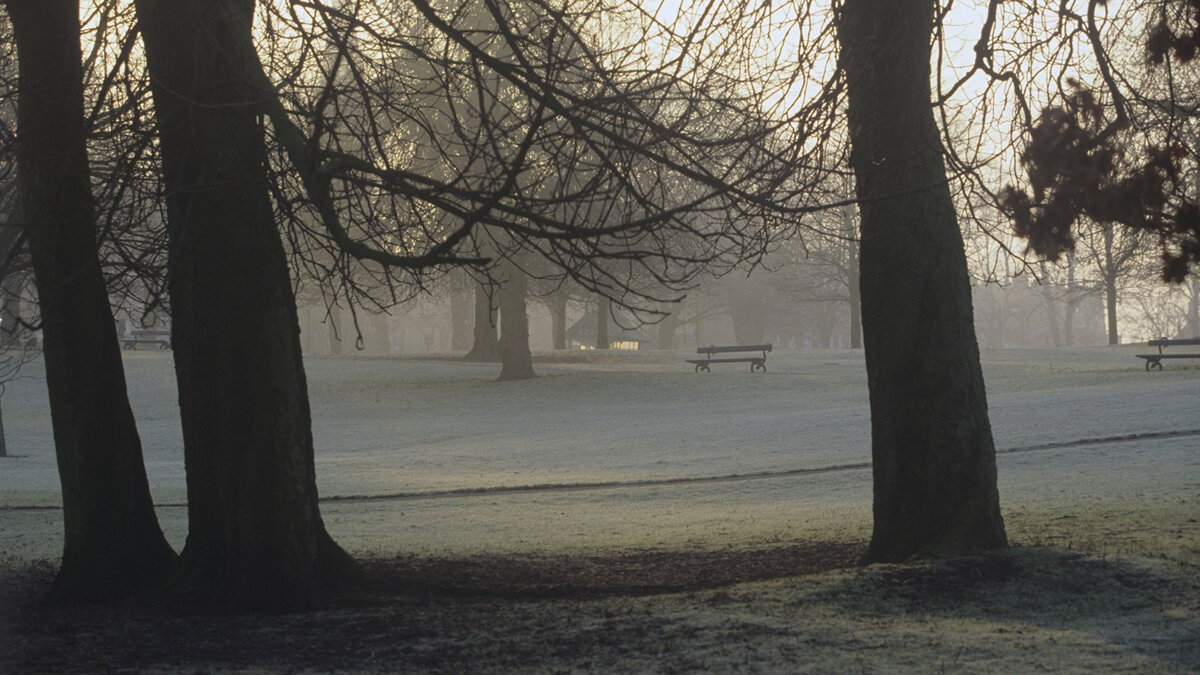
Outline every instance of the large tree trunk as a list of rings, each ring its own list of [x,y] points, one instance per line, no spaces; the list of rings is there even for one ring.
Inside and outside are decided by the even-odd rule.
[[[479,362],[497,362],[501,361],[499,344],[497,334],[497,313],[495,293],[486,286],[480,282],[475,288],[473,344],[469,352],[464,356],[464,360]]]
[[[78,3],[70,0],[9,0],[8,7],[15,31],[19,57],[18,165],[21,195],[28,224],[28,238],[41,305],[45,371],[62,492],[65,535],[62,561],[54,592],[63,599],[92,599],[117,596],[159,585],[176,559],[160,528],[151,501],[138,432],[128,400],[119,345],[97,253],[94,208],[90,192],[84,130]]]
[[[524,272],[511,262],[503,260],[500,269],[504,277],[499,291],[500,311],[500,332],[499,345],[502,365],[499,379],[504,380],[529,379],[535,377],[529,343],[529,332],[526,302],[528,279]]]
[[[169,275],[174,332],[173,340],[185,450],[190,530],[176,583],[239,610],[283,610],[310,606],[320,591],[352,574],[353,563],[328,536],[318,509],[309,408],[296,309],[283,247],[275,226],[267,186],[265,142],[255,109],[262,93],[247,84],[255,56],[250,39],[253,2],[137,0],[137,8],[152,81],[168,195]]]
[[[1002,546],[1007,543],[999,506],[994,449],[972,315],[972,305],[963,244],[945,175],[940,142],[930,103],[930,43],[934,0],[847,0],[838,32],[848,84],[852,160],[861,212],[861,273],[864,338],[872,418],[872,449],[874,484],[874,532],[863,562],[900,561],[919,555],[947,555]]]

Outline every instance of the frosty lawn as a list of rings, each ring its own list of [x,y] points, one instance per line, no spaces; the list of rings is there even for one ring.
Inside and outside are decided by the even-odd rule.
[[[447,553],[502,549],[550,550],[765,541],[816,535],[863,536],[869,523],[870,473],[862,466],[869,462],[869,417],[864,369],[858,353],[775,352],[769,373],[752,374],[736,369],[697,374],[675,353],[542,354],[536,381],[494,383],[497,366],[440,359],[311,358],[307,360],[317,451],[317,477],[330,530],[346,546],[356,553],[428,552]],[[1002,501],[1008,513],[1080,516],[1108,508],[1133,509],[1200,494],[1200,437],[1194,435],[1076,444],[1072,442],[1200,430],[1200,369],[1175,367],[1159,373],[1144,373],[1131,348],[984,353],[999,464]],[[170,353],[125,352],[131,398],[142,435],[151,487],[173,544],[181,546],[186,526],[183,507],[185,487]],[[0,505],[11,507],[57,505],[58,485],[43,381],[36,363],[6,388],[3,405],[11,453],[24,456],[0,462]],[[5,551],[25,559],[56,557],[60,545],[56,529],[34,538],[17,523],[31,514],[10,511],[0,523]],[[490,488],[575,486],[511,493]],[[746,479],[691,483],[671,481],[740,476]],[[632,486],[585,490],[579,486],[633,482]]]
[[[378,661],[333,662],[357,669],[409,667],[670,670],[789,669],[803,662],[824,670],[1088,670],[1183,671],[1200,667],[1200,368],[1177,366],[1147,374],[1130,347],[984,353],[1005,518],[1016,550],[989,561],[872,568],[691,593],[542,605],[496,600],[361,611],[354,626],[378,621],[385,634],[400,624],[447,622],[444,635],[376,645]],[[364,560],[445,560],[487,555],[537,563],[558,556],[600,556],[645,551],[764,550],[804,542],[865,542],[870,524],[869,422],[864,366],[858,353],[774,352],[767,374],[751,374],[737,368],[695,374],[680,353],[541,353],[536,381],[494,382],[499,367],[437,359],[308,358],[321,507],[332,536]],[[58,489],[44,388],[36,363],[7,388],[2,402],[12,458],[0,460],[0,563],[11,566],[58,557],[61,543]],[[179,548],[186,534],[185,488],[170,353],[125,352],[131,397],[142,434],[151,485],[168,538]],[[242,667],[248,662],[196,657],[191,665]],[[500,611],[513,623],[490,621]]]

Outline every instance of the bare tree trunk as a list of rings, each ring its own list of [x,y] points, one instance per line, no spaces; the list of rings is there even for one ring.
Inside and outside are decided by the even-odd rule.
[[[603,295],[597,295],[597,307],[596,326],[597,334],[595,348],[601,350],[605,350],[610,348],[611,344],[609,333],[609,323],[611,315],[611,299]]]
[[[353,576],[355,565],[327,534],[318,507],[308,395],[300,349],[297,313],[287,263],[267,189],[265,140],[256,109],[262,93],[248,83],[256,58],[251,37],[253,1],[231,2],[137,0],[136,5],[152,82],[168,198],[169,268],[174,350],[187,472],[189,533],[175,584],[239,610],[286,610],[312,606],[322,591]]]
[[[1048,330],[1052,347],[1062,347],[1062,342],[1058,306],[1058,301],[1050,284],[1044,281],[1041,290],[1046,309]],[[1044,261],[1040,263],[1043,281],[1047,279],[1047,267]]]
[[[1105,259],[1103,269],[1103,277],[1107,323],[1108,345],[1120,345],[1117,320],[1117,266],[1114,255],[1114,225],[1108,222],[1103,228]]]
[[[850,294],[849,300],[850,322],[850,349],[862,349],[862,331],[861,296],[859,279],[857,250],[852,261],[854,265],[849,288]]]
[[[946,178],[939,135],[930,104],[930,42],[934,0],[846,0],[838,30],[847,77],[852,160],[861,212],[861,268],[865,354],[870,395],[874,486],[874,532],[863,562],[902,561],[917,555],[947,555],[1005,546],[1006,537],[999,506],[994,449],[972,315],[972,302],[963,243]]]
[[[1191,280],[1191,290],[1188,305],[1187,324],[1187,335],[1191,337],[1200,337],[1200,275],[1194,275]]]
[[[529,379],[535,377],[529,343],[529,334],[526,302],[528,278],[516,265],[506,259],[500,265],[505,278],[499,290],[500,306],[501,332],[499,342],[502,366],[499,379],[504,380]]]
[[[176,557],[159,528],[148,486],[140,441],[128,399],[119,345],[98,257],[94,208],[91,195],[85,141],[78,3],[67,0],[10,0],[7,5],[14,27],[19,56],[18,166],[23,208],[28,224],[28,238],[41,305],[46,380],[63,498],[64,551],[54,593],[63,599],[93,599],[117,596],[157,586],[163,581]]]
[[[1063,340],[1066,347],[1074,347],[1074,322],[1080,297],[1076,294],[1075,271],[1075,257],[1073,253],[1068,253],[1067,258],[1068,273],[1067,284],[1068,297],[1064,313],[1063,321],[1064,325],[1063,332]]]
[[[477,283],[474,294],[474,318],[473,345],[469,352],[464,356],[464,360],[479,362],[497,362],[501,361],[499,344],[497,334],[497,316],[496,299],[486,286]]]

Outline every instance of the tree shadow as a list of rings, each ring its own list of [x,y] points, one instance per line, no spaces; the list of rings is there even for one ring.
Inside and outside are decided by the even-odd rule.
[[[870,567],[830,589],[849,609],[886,615],[913,615],[970,621],[985,621],[1000,628],[1030,626],[1048,630],[1086,633],[1189,668],[1200,668],[1200,624],[1196,612],[1198,580],[1185,573],[1178,575],[1136,563],[1039,548],[1013,548],[980,556]]]

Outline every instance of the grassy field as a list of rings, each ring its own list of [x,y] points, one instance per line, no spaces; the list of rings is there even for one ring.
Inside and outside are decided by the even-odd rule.
[[[365,564],[367,588],[334,597],[322,611],[279,617],[225,617],[185,611],[154,599],[64,611],[38,602],[61,548],[61,523],[45,399],[35,365],[2,399],[12,457],[0,462],[0,672],[329,672],[564,672],[1197,672],[1200,664],[1200,369],[1180,367],[1145,374],[1130,348],[985,353],[985,364],[1006,522],[1013,548],[983,557],[861,568],[854,565],[870,529],[869,415],[861,355],[841,352],[773,352],[765,376],[732,368],[696,375],[677,354],[544,354],[537,358],[538,380],[498,384],[495,367],[440,359],[315,358],[308,361],[323,513],[332,535]],[[167,537],[179,548],[186,535],[183,474],[169,355],[137,352],[125,359],[152,485]]]

